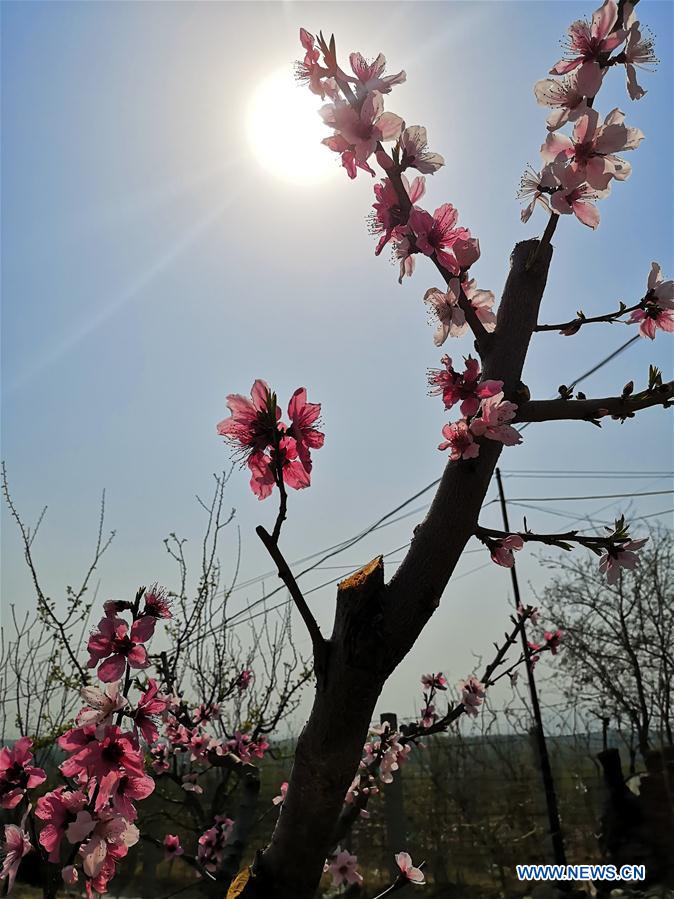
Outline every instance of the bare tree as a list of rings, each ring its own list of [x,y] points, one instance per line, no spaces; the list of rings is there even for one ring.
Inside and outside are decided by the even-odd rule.
[[[638,750],[643,756],[656,743],[673,745],[672,694],[674,679],[674,541],[669,530],[651,530],[650,541],[642,551],[640,564],[634,571],[624,571],[613,586],[600,576],[592,562],[581,558],[563,559],[556,563],[560,572],[542,594],[539,601],[565,632],[565,650],[557,670],[563,679],[565,693],[593,712],[605,714],[617,725],[627,725],[628,740],[633,732]]]

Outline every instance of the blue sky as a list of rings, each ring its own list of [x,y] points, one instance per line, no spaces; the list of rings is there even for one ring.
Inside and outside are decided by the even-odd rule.
[[[421,297],[438,279],[424,262],[401,288],[386,254],[375,260],[365,221],[372,199],[368,175],[352,183],[341,172],[317,185],[290,184],[259,166],[245,128],[251,93],[268,75],[298,57],[297,29],[335,31],[340,52],[386,53],[390,72],[404,67],[409,79],[387,99],[387,108],[428,127],[430,143],[448,162],[428,183],[426,208],[451,201],[481,243],[482,257],[474,270],[479,286],[500,293],[513,243],[543,232],[543,211],[523,227],[515,195],[521,173],[545,139],[545,110],[536,105],[531,86],[559,58],[559,42],[572,19],[592,14],[593,4],[571,2],[431,3],[53,3],[2,4],[2,449],[16,502],[29,520],[50,506],[36,555],[53,596],[77,578],[93,543],[100,490],[107,488],[109,525],[119,533],[99,572],[104,596],[129,595],[140,582],[171,581],[172,570],[161,541],[172,530],[190,538],[195,553],[204,517],[193,495],[209,492],[211,474],[228,464],[227,450],[214,433],[228,392],[247,392],[255,377],[264,377],[285,398],[300,384],[322,405],[326,445],[315,457],[313,487],[292,497],[282,549],[293,560],[356,533],[440,475],[445,460],[436,449],[446,417],[438,400],[426,396],[425,369],[439,362]],[[604,114],[618,105],[647,138],[629,157],[635,171],[600,207],[603,221],[595,233],[567,217],[557,231],[543,320],[564,320],[580,308],[593,315],[642,296],[652,259],[674,275],[672,208],[672,4],[643,0],[638,10],[657,36],[658,73],[641,75],[649,94],[637,104],[627,98],[622,71],[611,71],[596,107]],[[421,669],[445,669],[454,680],[465,675],[503,630],[509,584],[506,571],[489,564],[452,584],[433,623],[387,687],[381,704],[411,714]],[[528,427],[524,444],[501,457],[504,471],[601,470],[641,473],[672,470],[672,420],[656,408],[621,426],[554,423]],[[524,374],[535,396],[546,398],[635,333],[618,325],[587,328],[571,339],[541,333],[534,340]],[[562,497],[670,489],[671,477],[621,478],[507,479],[512,497]],[[641,516],[672,508],[670,495],[546,503],[566,517],[528,510],[530,526],[567,528],[574,515],[604,522],[628,507]],[[672,343],[661,333],[654,344],[643,340],[583,384],[587,395],[614,393],[630,378],[642,383],[651,362],[671,372]],[[243,540],[242,578],[254,577],[271,567],[253,534],[256,523],[273,523],[273,500],[258,504],[243,473],[234,472],[229,491]],[[369,538],[306,579],[307,589],[406,542],[421,512]],[[2,605],[33,601],[15,533],[3,510]],[[334,586],[310,594],[319,622],[331,621]],[[535,553],[522,553],[522,579],[541,587],[545,577]],[[489,561],[484,552],[465,556],[457,576]],[[259,588],[238,591],[233,609],[259,598]],[[471,351],[468,337],[447,347],[455,359]],[[288,134],[276,126],[264,140],[282,145]],[[484,511],[484,523],[498,525],[495,505]],[[222,554],[225,571],[236,547],[233,539]]]

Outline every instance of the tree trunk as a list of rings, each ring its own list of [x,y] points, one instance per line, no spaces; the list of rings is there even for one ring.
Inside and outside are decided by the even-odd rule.
[[[346,793],[357,770],[376,703],[386,679],[412,647],[436,608],[467,541],[475,531],[478,515],[503,445],[484,439],[478,459],[448,464],[425,521],[417,528],[408,553],[390,583],[386,585],[381,557],[338,586],[336,615],[324,671],[319,672],[312,713],[299,739],[286,798],[270,844],[253,865],[253,875],[240,895],[244,899],[312,899],[321,877],[325,858],[332,847],[335,828]],[[551,246],[540,247],[535,239],[516,244],[495,330],[483,347],[483,377],[503,380],[506,396],[515,401],[528,346],[537,319],[552,254]]]

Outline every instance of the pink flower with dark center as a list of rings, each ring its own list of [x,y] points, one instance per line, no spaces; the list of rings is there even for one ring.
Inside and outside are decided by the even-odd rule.
[[[514,551],[522,550],[524,543],[522,539],[519,535],[513,534],[494,542],[491,546],[491,559],[497,564],[504,567],[512,568],[514,564]]]
[[[150,748],[150,753],[152,757],[152,767],[155,772],[160,774],[170,770],[170,764],[168,760],[170,750],[167,744],[161,743]]]
[[[392,239],[400,239],[404,236],[407,225],[407,214],[403,212],[400,206],[398,195],[390,179],[386,178],[374,185],[376,201],[373,205],[375,212],[370,215],[370,229],[372,234],[382,234],[375,250],[375,255],[379,255],[386,244]],[[400,177],[412,205],[422,197],[425,191],[425,178],[418,176],[410,183],[404,174]]]
[[[458,212],[451,204],[447,203],[436,209],[432,216],[424,209],[413,209],[409,218],[409,226],[414,235],[417,249],[425,255],[434,256],[440,264],[449,271],[459,275],[460,267],[455,257],[450,251],[453,246],[457,241],[470,239],[471,235],[468,229],[456,226],[458,219]]]
[[[100,789],[96,804],[96,810],[101,810],[109,800],[113,811],[130,821],[134,821],[137,817],[137,812],[132,802],[145,799],[153,793],[155,788],[155,782],[152,777],[144,773],[139,776],[135,774],[125,775],[118,779],[113,772],[100,782]]]
[[[534,93],[539,104],[553,109],[546,121],[548,131],[555,131],[570,121],[574,121],[587,107],[585,101],[587,94],[579,82],[578,73],[574,73],[561,79],[546,78],[538,81],[534,86]]]
[[[441,358],[444,369],[430,369],[428,373],[428,380],[431,388],[430,395],[441,395],[446,409],[452,408],[457,402],[461,402],[460,410],[462,415],[467,418],[477,414],[481,399],[494,395],[503,390],[503,382],[495,380],[480,381],[481,372],[478,360],[469,355],[465,360],[466,368],[464,372],[460,373],[454,370],[451,359],[446,355]]]
[[[595,230],[600,220],[600,214],[594,203],[599,199],[605,198],[609,193],[609,187],[602,191],[593,188],[584,181],[581,173],[567,167],[560,171],[559,175],[561,188],[553,193],[551,199],[551,207],[559,214],[574,214],[580,222]]]
[[[467,422],[463,419],[454,423],[446,424],[441,431],[446,440],[438,445],[438,449],[442,451],[450,449],[450,461],[457,461],[460,459],[467,459],[476,458],[479,454],[479,446],[474,440]]]
[[[639,331],[643,336],[654,340],[657,328],[667,332],[674,331],[674,280],[664,281],[660,266],[653,261],[648,280],[648,287],[643,307],[632,312],[627,323],[640,323]]]
[[[181,845],[179,837],[175,835],[166,834],[163,841],[165,853],[164,857],[168,860],[175,858],[183,854],[184,851]]]
[[[70,792],[64,787],[60,787],[53,791],[46,794],[38,799],[35,813],[38,818],[46,822],[39,835],[39,843],[47,851],[49,862],[58,863],[60,858],[60,845],[69,825],[75,821],[78,813],[82,811],[87,802],[87,796],[81,791]]]
[[[439,154],[427,150],[427,132],[425,127],[419,126],[410,126],[405,128],[400,137],[400,145],[401,153],[400,162],[401,170],[411,167],[424,174],[433,174],[444,165],[444,158]]]
[[[93,668],[100,662],[97,672],[99,679],[105,682],[117,681],[126,670],[127,661],[130,668],[141,669],[148,667],[149,663],[146,649],[142,644],[150,639],[154,631],[155,619],[148,615],[133,622],[130,632],[126,620],[106,616],[99,622],[98,631],[91,634],[87,646],[90,656],[87,667]]]
[[[448,687],[448,679],[441,673],[427,674],[421,676],[421,683],[423,687],[429,690],[432,689],[445,691]]]
[[[7,809],[17,807],[27,790],[37,787],[46,780],[46,775],[43,769],[32,766],[33,756],[30,751],[32,747],[32,741],[29,737],[25,736],[17,740],[12,748],[5,746],[0,751],[0,807]]]
[[[323,107],[320,112],[325,124],[334,129],[337,136],[342,138],[354,154],[356,163],[364,163],[376,150],[379,142],[397,139],[404,124],[402,119],[393,113],[384,112],[384,103],[382,94],[376,90],[367,95],[359,111],[343,100],[338,100]],[[335,151],[335,146],[330,144],[328,138],[322,142]],[[345,152],[338,148],[335,152]]]
[[[556,655],[558,651],[563,638],[563,632],[558,629],[553,632],[549,631],[544,631],[544,637],[547,649],[554,655]]]
[[[474,418],[470,424],[470,430],[476,436],[480,436],[503,443],[505,445],[510,446],[519,444],[522,440],[521,436],[517,430],[507,423],[515,417],[517,405],[504,399],[503,391],[482,400],[479,418]]]
[[[420,868],[413,866],[411,856],[406,852],[400,852],[395,855],[395,860],[398,867],[404,880],[420,885],[424,884],[425,880],[423,872]]]
[[[534,608],[531,612],[528,618],[533,624],[537,624],[539,616],[538,610]],[[522,618],[527,610],[520,601],[516,608],[517,616],[520,618]]]
[[[461,695],[461,703],[464,705],[466,714],[475,717],[478,711],[478,707],[481,705],[486,694],[486,688],[473,674],[467,679],[459,682],[459,691]]]
[[[231,417],[222,421],[217,425],[217,432],[233,445],[247,462],[255,454],[263,452],[270,446],[274,445],[281,412],[276,403],[276,396],[270,390],[265,380],[257,379],[252,386],[250,400],[242,395],[234,394],[228,395],[226,404],[231,413]]]
[[[147,591],[144,596],[145,604],[142,615],[151,617],[157,619],[172,619],[171,604],[172,600],[167,595],[164,589],[156,584]]]
[[[4,839],[0,845],[0,854],[2,858],[2,866],[0,870],[0,881],[7,880],[7,895],[12,890],[21,861],[33,848],[28,833],[21,827],[8,823],[4,828]]]
[[[602,71],[610,53],[625,40],[625,32],[621,29],[613,30],[618,18],[618,7],[615,0],[607,0],[593,14],[591,23],[581,20],[574,22],[568,29],[569,37],[566,57],[559,61],[549,72],[554,75],[563,75],[580,67],[579,76],[583,83],[586,96],[593,97],[601,87]]]
[[[192,715],[192,719],[196,725],[203,724],[220,717],[220,706],[216,703],[202,703],[193,710]]]
[[[416,250],[412,245],[410,237],[405,235],[394,241],[393,248],[393,258],[399,262],[399,272],[398,283],[401,285],[404,277],[410,277],[414,273],[415,263],[414,254]]]
[[[88,743],[60,765],[61,772],[67,777],[74,777],[84,772],[98,781],[112,772],[120,778],[125,774],[140,776],[144,774],[144,762],[142,754],[137,747],[131,734],[122,733],[118,726],[112,726],[105,728],[103,739],[96,739]]]
[[[347,850],[342,850],[335,855],[329,862],[327,859],[323,870],[330,873],[333,879],[333,886],[340,886],[346,884],[361,884],[363,880],[362,875],[356,870],[357,862],[357,856],[350,854]]]
[[[597,190],[605,190],[612,178],[624,182],[631,173],[631,165],[614,154],[619,151],[636,149],[645,136],[639,129],[625,126],[623,113],[617,107],[607,115],[603,125],[599,125],[599,117],[596,109],[585,110],[576,120],[573,131],[573,139],[561,133],[550,133],[541,148],[543,160],[550,163],[563,159],[567,160],[571,169],[584,181]]]
[[[625,64],[627,92],[632,100],[642,99],[646,92],[637,82],[636,66],[650,72],[659,62],[654,51],[654,41],[652,35],[647,30],[644,37],[640,23],[634,15],[634,4],[625,2],[624,9],[624,26],[627,31],[626,45],[620,55]]]
[[[274,805],[282,805],[285,801],[287,791],[288,787],[288,782],[283,782],[280,787],[280,793],[271,800]]]
[[[320,423],[319,419],[321,408],[320,404],[307,402],[307,391],[304,387],[296,389],[289,402],[288,413],[291,423],[288,429],[288,435],[295,440],[297,454],[307,474],[312,471],[312,464],[310,450],[321,448],[324,444],[324,433],[318,430],[315,425]]]
[[[254,678],[254,671],[247,669],[243,669],[237,677],[235,685],[240,692],[246,691]]]
[[[81,688],[80,694],[88,705],[79,712],[76,719],[78,725],[83,726],[110,725],[114,714],[127,706],[128,700],[122,695],[119,680],[106,685],[104,690],[94,686]]]
[[[599,571],[606,576],[608,584],[613,585],[617,583],[621,567],[632,571],[638,565],[639,560],[636,554],[647,542],[649,538],[630,540],[618,546],[609,547],[600,558]]]
[[[360,52],[352,52],[349,57],[350,65],[356,77],[347,79],[356,85],[356,94],[362,98],[367,94],[376,91],[382,94],[388,94],[394,86],[405,82],[406,74],[403,70],[394,75],[384,76],[386,61],[384,55],[380,53],[373,62],[368,63]]]
[[[158,731],[154,718],[162,714],[168,708],[168,699],[160,694],[156,679],[149,678],[146,690],[141,696],[136,709],[133,713],[134,728],[141,733],[146,742],[151,745],[158,740]]]

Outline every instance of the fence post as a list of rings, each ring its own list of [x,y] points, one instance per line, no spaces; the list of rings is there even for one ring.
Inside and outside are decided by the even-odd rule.
[[[394,858],[395,853],[407,850],[407,835],[403,785],[401,775],[403,770],[398,770],[394,775],[392,782],[383,786],[386,832],[386,847],[388,856],[387,860],[392,881],[400,874]],[[379,722],[383,725],[388,723],[391,731],[396,731],[398,726],[396,713],[381,713]],[[398,895],[402,897],[409,895],[407,886],[398,891]]]

